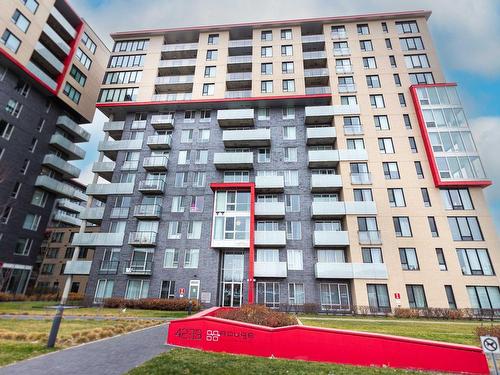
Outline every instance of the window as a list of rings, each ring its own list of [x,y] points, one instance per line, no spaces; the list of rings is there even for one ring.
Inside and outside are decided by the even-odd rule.
[[[217,59],[218,55],[218,50],[207,50],[206,56],[206,60],[208,61],[212,61]]]
[[[95,54],[96,50],[96,45],[91,39],[85,31],[82,36],[81,41],[92,54]]]
[[[399,179],[400,175],[397,162],[384,162],[383,164],[383,168],[385,179]]]
[[[206,66],[204,72],[204,77],[208,78],[212,78],[216,76],[216,66]]]
[[[186,187],[187,185],[188,174],[185,172],[177,172],[175,176],[174,188],[175,187]]]
[[[487,249],[482,249],[468,248],[466,249],[457,249],[457,253],[460,265],[463,275],[486,275],[484,276],[494,275],[494,272]]]
[[[173,195],[172,200],[171,212],[184,212],[186,203],[185,201],[185,197],[183,196],[174,196]]]
[[[168,234],[167,238],[170,239],[180,239],[181,237],[181,223],[177,221],[170,221],[168,224]]]
[[[215,84],[211,83],[205,83],[204,85],[203,83],[202,95],[205,96],[213,96],[214,94],[214,92]]]
[[[294,194],[286,194],[285,197],[285,208],[286,212],[300,212],[300,195]]]
[[[63,232],[53,232],[51,235],[51,242],[58,243],[62,242],[62,241],[64,234]]]
[[[291,40],[292,38],[292,30],[290,29],[282,29],[281,32],[281,39],[284,40]]]
[[[479,309],[500,309],[500,290],[498,286],[467,286],[467,290],[472,308]]]
[[[393,222],[395,230],[396,237],[412,237],[412,232],[409,217],[393,217]]]
[[[357,33],[360,35],[368,35],[370,33],[369,29],[368,24],[358,24],[357,27]]]
[[[38,1],[34,0],[21,0],[22,3],[34,14],[35,14],[39,6],[39,5]]]
[[[372,190],[368,188],[369,189],[353,189],[354,197],[354,201],[373,201],[373,197]]]
[[[15,87],[16,92],[18,92],[21,96],[26,97],[27,97],[31,88],[31,86],[26,82],[20,79],[18,79],[18,80]]]
[[[400,22],[396,22],[396,27],[398,34],[409,33],[418,33],[419,29],[416,21],[404,21]]]
[[[399,74],[395,73],[397,74],[393,74],[394,82],[396,87],[400,87],[401,86],[401,82]]]
[[[195,164],[207,164],[208,160],[208,150],[197,150],[195,161]]]
[[[273,72],[273,64],[271,63],[261,63],[261,74],[264,75],[271,75]]]
[[[66,83],[63,92],[66,96],[68,96],[71,100],[77,104],[79,103],[81,95],[81,93],[75,89],[72,85],[67,82]]]
[[[350,309],[349,298],[348,285],[339,283],[320,283],[320,301],[322,310],[335,309]]]
[[[415,55],[405,55],[405,59],[406,67],[409,69],[424,68],[428,68],[430,67],[428,59],[426,54],[419,54]]]
[[[188,224],[188,229],[187,238],[190,239],[201,239],[202,221],[189,221]],[[180,235],[180,227],[179,225],[178,231],[179,237]]]
[[[74,65],[73,64],[70,71],[70,74],[83,88],[85,85],[87,77]]]
[[[11,136],[14,129],[14,127],[12,124],[8,123],[5,121],[0,119],[0,137],[6,140],[9,140]]]
[[[224,177],[223,182],[227,183],[236,182],[249,182],[249,172],[247,171],[225,171],[224,173]]]
[[[387,188],[389,201],[391,207],[405,207],[406,205],[404,194],[404,192],[402,188]]]
[[[31,214],[27,214],[25,218],[25,220],[23,224],[23,229],[34,231],[37,231],[41,218],[41,215]]]
[[[267,30],[265,31],[261,31],[261,40],[264,41],[272,41],[272,32],[271,30]]]
[[[293,186],[297,186],[299,185],[298,178],[298,171],[296,170],[285,170],[287,171],[283,171],[284,181],[284,185],[287,187]]]
[[[402,107],[406,107],[406,101],[405,97],[403,93],[398,93],[398,96],[399,102],[401,106]]]
[[[375,57],[363,57],[363,67],[366,69],[375,69],[377,68],[376,61]]]
[[[440,271],[447,271],[447,266],[446,261],[444,255],[443,249],[441,248],[436,248],[436,254]]]
[[[147,50],[149,44],[149,40],[143,39],[145,40],[136,40],[120,41],[115,43],[113,50],[115,52],[125,52],[142,51]]]
[[[283,139],[286,140],[295,140],[296,138],[296,127],[294,126],[284,126],[283,129]]]
[[[111,56],[108,66],[109,68],[126,67],[142,67],[144,64],[144,60],[145,54],[141,55],[127,55]],[[79,59],[84,65],[88,69],[90,68],[91,60],[82,52],[78,52],[80,49],[77,50],[77,56]],[[78,55],[82,56],[80,57]]]
[[[272,263],[279,262],[279,250],[277,249],[258,249],[256,253],[256,262]]]
[[[403,114],[403,118],[406,130],[407,129],[412,129],[411,121],[409,115],[407,114]]]
[[[439,233],[438,231],[436,222],[434,217],[433,216],[429,216],[428,219],[428,221],[432,237],[439,237]]]
[[[288,270],[303,270],[303,254],[302,250],[296,250],[288,249],[287,252],[287,264]]]
[[[421,163],[420,161],[415,161],[414,163],[417,176],[419,179],[423,179],[424,177],[424,175]]]
[[[218,44],[219,40],[219,34],[209,34],[208,37],[208,44],[210,45],[214,45]]]
[[[385,115],[375,115],[374,118],[375,128],[378,130],[388,130],[390,129],[388,117]]]
[[[10,206],[5,206],[3,209],[2,214],[0,217],[0,223],[5,224],[7,224],[11,213],[12,211],[12,207]]]
[[[269,80],[265,81],[261,81],[261,92],[264,93],[272,93],[273,91],[273,82]]]
[[[185,251],[184,266],[184,268],[198,268],[199,258],[199,249],[189,249]]]
[[[450,309],[457,309],[456,301],[455,299],[453,290],[451,285],[445,285],[445,291]]]
[[[39,207],[45,207],[48,197],[48,195],[45,191],[38,189],[36,189],[33,194],[32,201],[31,199],[31,204],[32,204]]]
[[[468,189],[441,189],[441,195],[444,201],[445,209],[450,210],[470,210],[474,209],[470,195]]]
[[[285,147],[284,150],[284,161],[287,162],[297,162],[297,148],[295,147]]]
[[[14,251],[14,254],[17,255],[25,256],[29,255],[33,242],[33,240],[28,238],[22,238],[17,241]]]
[[[356,96],[341,96],[341,104],[344,105],[358,105]]]
[[[285,45],[281,46],[281,55],[284,56],[292,56],[293,54],[293,49],[292,45]]]
[[[406,286],[407,296],[408,294],[409,306],[411,308],[427,308],[427,305],[425,293],[423,285],[417,285],[407,284]]]
[[[190,164],[191,160],[191,150],[182,150],[180,151],[179,152],[178,159],[178,163],[179,165],[183,165]]]
[[[381,87],[380,80],[378,75],[368,75],[367,77],[366,75],[366,80],[368,88],[379,88]]]
[[[104,299],[111,298],[113,293],[114,281],[112,280],[100,279],[97,281],[96,292],[95,290],[94,301],[95,303],[99,303],[103,301]]]
[[[294,73],[294,63],[292,62],[282,62],[282,73],[285,74],[289,74]]]
[[[389,61],[392,68],[396,68],[397,66],[397,65],[396,61],[395,56],[391,55],[389,57]]]
[[[18,118],[20,114],[23,107],[23,105],[17,101],[12,99],[9,99],[5,108],[6,112],[13,116],[13,117]]]
[[[287,221],[286,224],[286,234],[287,240],[301,240],[301,222],[299,221]]]
[[[378,138],[378,142],[380,153],[391,154],[395,153],[393,143],[392,138]]]
[[[139,66],[139,60],[135,65],[135,57],[137,56],[118,56],[124,59],[120,60],[122,63],[120,64],[127,64],[125,65],[120,65],[119,66],[118,61],[116,61],[117,65],[113,66],[113,60],[116,56],[112,58],[110,67],[129,66]],[[76,52],[76,56],[77,58],[87,70],[89,70],[91,66],[92,62],[88,55],[83,52],[79,47]],[[142,66],[141,62],[140,66]]]
[[[295,92],[295,80],[291,79],[287,79],[282,81],[282,86],[283,92]]]
[[[371,40],[362,40],[361,39],[360,44],[361,51],[373,51],[373,47],[372,42]]]
[[[210,122],[211,120],[211,110],[201,110],[200,113],[200,122]],[[199,131],[200,133],[200,138],[199,136],[200,140],[202,137],[201,133],[204,131],[208,131],[209,134],[209,129],[200,129]]]
[[[258,150],[257,158],[257,162],[260,163],[270,163],[271,159],[271,152],[269,148],[262,148]]]
[[[375,95],[370,95],[370,99],[371,107],[374,108],[384,108],[385,106],[383,95],[379,94]]]
[[[99,98],[99,102],[116,102],[131,101],[135,101],[137,95],[138,89],[136,88],[123,88],[119,89],[102,89]]]
[[[160,298],[166,299],[170,299],[175,298],[175,281],[171,280],[162,280],[162,282],[160,292]]]
[[[142,77],[142,71],[121,71],[119,72],[110,72],[106,74],[104,81],[105,84],[123,84],[140,82]]]
[[[193,183],[193,187],[205,187],[206,181],[206,172],[195,172],[194,177]]]
[[[388,293],[388,289],[386,284],[367,284],[367,289],[369,306],[371,310],[380,311],[389,310],[391,309],[389,296]]]
[[[150,280],[128,280],[124,299],[140,299],[148,297],[149,286]]]
[[[17,52],[20,46],[21,42],[14,34],[7,29],[6,29],[2,35],[0,39],[1,44],[2,43],[9,49],[15,53]]]
[[[193,196],[191,197],[190,208],[190,212],[203,212],[204,206],[204,196]]]
[[[414,137],[408,137],[408,139],[410,147],[412,153],[418,153],[416,142]]]
[[[413,84],[431,84],[435,83],[432,73],[428,72],[424,72],[424,73],[409,73],[410,81]]]
[[[421,188],[422,200],[423,198],[424,206],[427,207],[431,207],[431,202],[429,194],[427,188]]]
[[[401,48],[404,51],[421,50],[425,49],[421,37],[411,37],[409,38],[400,38],[400,42]]]
[[[12,21],[16,24],[19,29],[25,33],[26,33],[30,25],[30,21],[18,10],[16,9],[12,17]]]
[[[293,107],[283,107],[282,112],[282,119],[286,120],[295,119],[295,108]]]
[[[179,263],[179,253],[178,249],[166,249],[165,251],[163,267],[166,268],[177,268]]]
[[[390,39],[388,38],[386,38],[385,41],[386,48],[389,50],[392,50],[392,43]]]
[[[38,139],[34,138],[33,137],[29,147],[28,148],[29,151],[33,153],[35,150],[38,143]]]
[[[362,255],[363,263],[383,263],[382,252],[381,248],[375,247],[371,248],[362,248]]]
[[[289,283],[288,286],[289,304],[292,305],[303,305],[305,302],[304,284],[302,283]]]
[[[280,284],[277,282],[256,282],[257,290],[257,303],[262,304],[270,308],[279,308],[280,303],[279,298],[280,293],[279,288]]]
[[[364,140],[361,138],[352,138],[346,140],[347,148],[347,149],[358,150],[363,150],[365,149]]]
[[[265,46],[261,47],[261,57],[272,57],[272,47],[270,46]]]

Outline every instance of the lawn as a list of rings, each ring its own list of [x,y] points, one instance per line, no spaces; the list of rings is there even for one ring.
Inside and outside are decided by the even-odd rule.
[[[371,332],[440,341],[478,346],[480,345],[479,340],[475,332],[476,327],[483,325],[490,326],[490,322],[459,321],[425,320],[400,320],[389,318],[364,319],[362,318],[327,318],[299,317],[304,325],[351,330]]]
[[[318,375],[361,375],[422,374],[422,372],[414,372],[402,370],[395,370],[384,368],[370,368],[299,361],[275,359],[215,353],[186,349],[173,349],[166,353],[158,356],[129,372],[128,375],[149,375],[182,374],[210,375],[214,374],[221,375],[243,374],[248,375],[284,374],[305,375],[313,374]]]
[[[131,331],[158,324],[161,322],[148,320],[92,320],[88,319],[82,320],[66,320],[61,323],[56,349],[48,349],[45,347],[52,322],[50,319],[42,320],[26,320],[0,319],[0,366],[49,352],[55,350]]]
[[[96,316],[119,317],[161,318],[180,318],[186,316],[187,312],[181,311],[143,310],[135,309],[126,309],[125,313],[121,309],[92,307],[93,308],[77,308],[65,309],[64,314],[70,316]],[[47,309],[46,306],[54,306],[58,304],[55,302],[31,301],[24,301],[22,302],[0,302],[0,315],[12,314],[21,315],[42,315],[53,316],[55,313],[55,309]]]

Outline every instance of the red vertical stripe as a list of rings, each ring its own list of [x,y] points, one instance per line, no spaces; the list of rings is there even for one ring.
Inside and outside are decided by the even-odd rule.
[[[71,64],[72,61],[78,47],[78,44],[84,31],[84,22],[82,21],[78,27],[77,32],[75,39],[71,42],[70,51],[66,57],[64,63],[64,67],[62,73],[58,76],[57,81],[57,85],[56,92],[57,94],[61,90],[62,84]]]

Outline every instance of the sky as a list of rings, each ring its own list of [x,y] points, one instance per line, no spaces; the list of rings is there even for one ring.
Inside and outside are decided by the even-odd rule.
[[[500,167],[495,149],[500,143],[500,1],[495,0],[314,0],[104,0],[70,0],[71,4],[111,48],[109,33],[117,31],[244,22],[334,16],[410,10],[432,10],[429,25],[447,82],[458,82],[462,100],[488,176],[494,184],[484,190],[497,227],[500,232]],[[97,143],[103,137],[102,124],[107,118],[97,110],[93,123],[84,127],[93,134],[91,140],[86,146],[87,157],[77,165],[83,169],[81,180],[88,183],[92,180],[91,165],[97,158]]]

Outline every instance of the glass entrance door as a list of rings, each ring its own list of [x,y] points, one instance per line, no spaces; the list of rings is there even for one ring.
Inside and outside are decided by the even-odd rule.
[[[221,272],[221,306],[230,307],[240,307],[242,303],[243,276],[244,264],[244,253],[223,253],[223,266]]]

